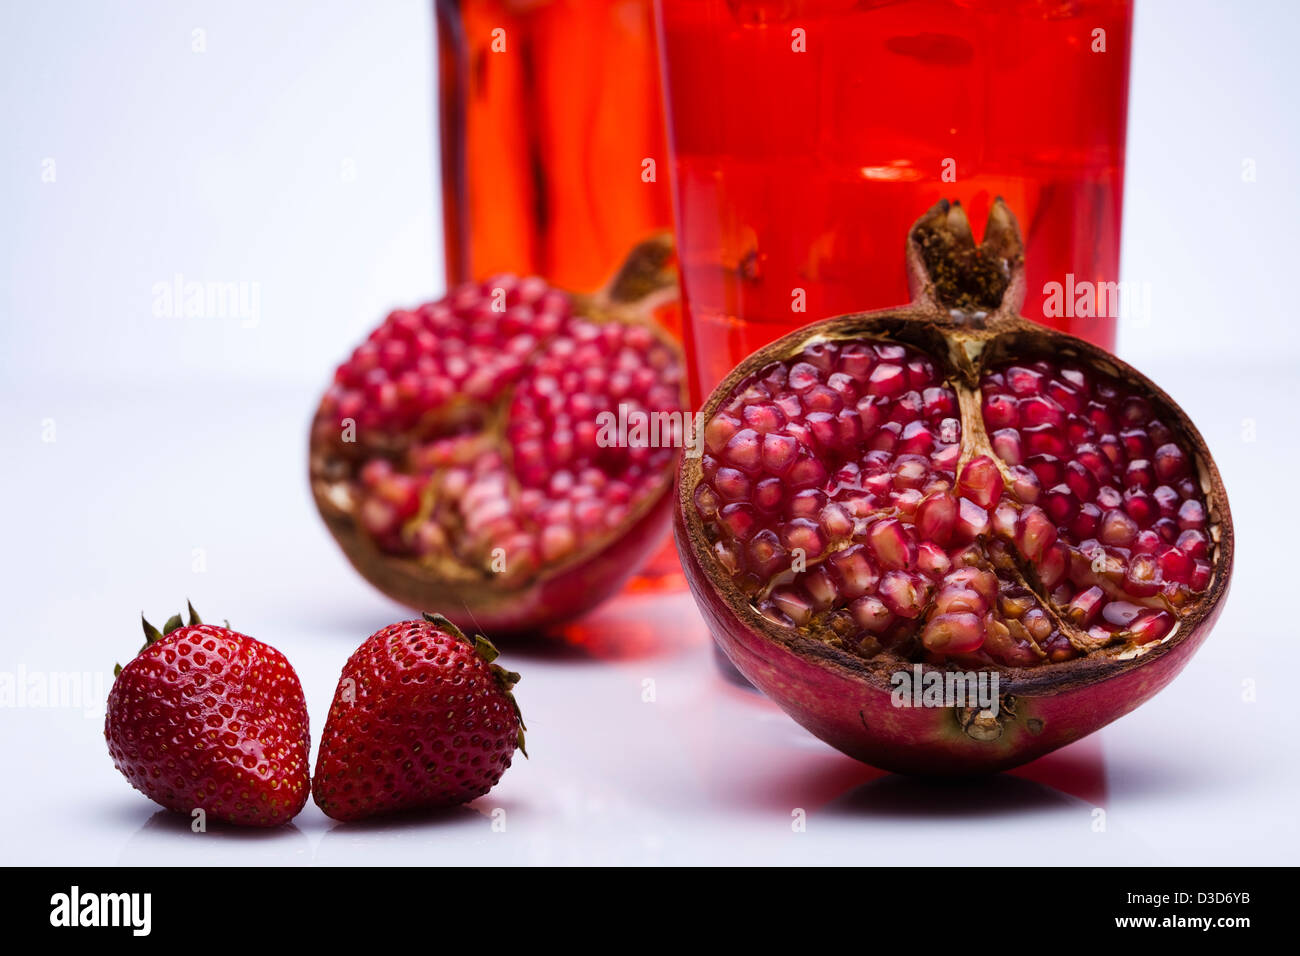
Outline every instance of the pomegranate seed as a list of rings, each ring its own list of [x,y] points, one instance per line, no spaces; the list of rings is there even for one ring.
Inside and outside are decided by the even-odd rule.
[[[1007,385],[1014,394],[1021,397],[1030,396],[1038,394],[1042,386],[1043,375],[1031,369],[1017,366],[1006,369],[1005,376]]]
[[[719,496],[707,483],[701,482],[696,489],[694,497],[696,507],[701,517],[707,520],[711,519],[716,515],[719,505]]]
[[[933,578],[939,578],[946,574],[951,568],[951,560],[942,547],[930,541],[925,541],[918,545],[917,567],[920,571]]]
[[[1192,569],[1192,560],[1177,547],[1169,547],[1158,554],[1157,558],[1164,580],[1180,583],[1189,583]]]
[[[915,516],[915,524],[918,532],[923,539],[945,545],[950,541],[957,516],[958,508],[957,503],[949,494],[940,493],[927,496],[918,506]]]
[[[831,555],[830,561],[840,580],[842,589],[846,597],[852,598],[865,594],[873,588],[879,579],[879,575],[860,544]]]
[[[1010,465],[1019,465],[1022,460],[1022,447],[1019,433],[1013,429],[1000,429],[991,435],[991,446],[995,454],[1002,460]]]
[[[1011,480],[1011,490],[1014,496],[1023,503],[1034,503],[1040,498],[1041,488],[1037,475],[1025,466],[1018,465],[1010,468]]]
[[[818,557],[825,551],[825,542],[817,523],[807,518],[796,518],[786,524],[782,530],[782,544],[791,551],[798,549],[810,560]]]
[[[945,387],[937,386],[932,386],[924,389],[922,393],[923,406],[922,407],[925,418],[931,422],[952,416],[956,413],[957,405],[955,396],[951,390]]]
[[[765,434],[776,431],[785,425],[787,416],[775,405],[751,405],[745,407],[743,411],[743,421],[746,426],[761,434]]]
[[[1022,429],[1026,454],[1031,456],[1040,455],[1053,456],[1059,458],[1065,455],[1068,450],[1068,446],[1060,429],[1047,425]]]
[[[969,499],[983,509],[991,508],[1004,491],[1003,479],[996,463],[990,457],[981,455],[974,458],[963,468],[957,486],[958,494]]]
[[[738,431],[727,441],[724,451],[724,456],[729,463],[746,471],[756,471],[761,462],[761,455],[760,436],[752,429],[745,428]]]
[[[1154,469],[1150,462],[1144,459],[1137,459],[1129,462],[1125,470],[1124,481],[1125,487],[1149,490],[1155,486],[1155,476]]]
[[[1140,617],[1130,625],[1129,630],[1135,643],[1143,644],[1158,640],[1165,636],[1173,626],[1173,617],[1165,611],[1149,611],[1144,615]]]
[[[1119,628],[1126,628],[1134,621],[1143,610],[1140,606],[1125,601],[1109,601],[1102,609],[1102,619],[1107,623]]]
[[[772,603],[792,621],[797,626],[806,626],[812,619],[812,607],[809,601],[802,595],[790,588],[782,588],[773,592],[771,597]]]
[[[915,560],[915,547],[907,536],[902,523],[896,519],[889,518],[873,522],[868,532],[868,543],[874,555],[882,567],[898,569],[909,567]]]
[[[749,477],[742,472],[732,468],[720,468],[714,480],[714,487],[721,497],[730,501],[746,500],[750,497],[751,483]]]
[[[986,533],[989,527],[990,521],[987,511],[974,502],[964,497],[959,500],[957,521],[954,526],[954,538],[963,541],[971,541]]]
[[[949,584],[959,585],[973,590],[982,597],[986,604],[991,606],[998,596],[998,580],[994,574],[984,569],[973,567],[962,567],[950,574],[946,580]]]
[[[788,383],[790,388],[802,392],[820,383],[821,379],[821,371],[815,366],[807,362],[798,362],[789,370]]]
[[[1078,503],[1068,485],[1062,484],[1049,489],[1044,498],[1043,507],[1051,518],[1059,525],[1068,525],[1078,513],[1079,507]]]
[[[922,642],[927,649],[932,651],[953,654],[968,653],[978,649],[984,643],[985,631],[983,621],[976,614],[965,613],[936,615],[928,622],[922,633]]]
[[[887,629],[894,620],[894,615],[889,609],[879,598],[872,596],[864,596],[853,602],[848,607],[856,623],[865,630],[872,633],[880,633]]]
[[[1178,537],[1176,545],[1180,551],[1192,558],[1205,558],[1208,553],[1208,539],[1204,533],[1193,528],[1183,531]]]
[[[826,481],[827,473],[824,465],[819,459],[809,456],[804,456],[797,460],[788,472],[787,479],[791,487],[799,489],[822,485]]]
[[[1139,527],[1149,527],[1154,521],[1158,514],[1158,508],[1151,497],[1144,491],[1140,489],[1131,489],[1123,493],[1123,508]]]
[[[754,496],[754,503],[759,509],[769,513],[776,511],[784,499],[784,485],[779,478],[772,477],[760,480],[755,487]]]
[[[879,365],[874,369],[869,377],[867,385],[867,392],[871,395],[880,395],[892,397],[901,394],[906,388],[906,374],[903,368],[897,365],[887,363]]]
[[[1103,515],[1099,535],[1100,540],[1105,544],[1121,547],[1126,547],[1134,541],[1139,529],[1137,523],[1127,514],[1117,509],[1113,508]]]
[[[1181,449],[1173,443],[1166,443],[1157,448],[1154,457],[1154,463],[1156,474],[1162,482],[1167,483],[1183,476],[1187,468],[1187,460]]]
[[[988,604],[979,593],[961,584],[947,584],[940,588],[935,600],[935,613],[940,614],[960,612],[968,612],[982,615],[988,608]]]
[[[1036,506],[1028,506],[1022,513],[1016,529],[1016,543],[1026,560],[1036,564],[1041,561],[1050,547],[1056,542],[1057,534],[1056,528],[1049,516],[1041,509]]]
[[[1177,518],[1179,526],[1184,529],[1198,529],[1204,527],[1206,520],[1204,509],[1201,503],[1194,499],[1188,499],[1183,502],[1179,509]]]
[[[928,586],[923,580],[902,570],[890,570],[881,578],[878,590],[879,596],[889,610],[901,617],[910,619],[919,615],[924,608]]]
[[[1035,455],[1025,459],[1025,464],[1036,477],[1042,487],[1050,487],[1060,483],[1063,479],[1065,473],[1062,464],[1056,457],[1048,455]]]
[[[1016,428],[1019,424],[1019,416],[1016,400],[1010,396],[1002,395],[993,395],[985,398],[982,408],[982,412],[986,427],[991,430],[1006,428]]]
[[[1191,589],[1198,592],[1203,591],[1209,586],[1212,578],[1212,565],[1206,560],[1198,558],[1193,561],[1192,570],[1189,577],[1189,585]]]
[[[1068,552],[1063,543],[1059,542],[1052,547],[1048,549],[1037,569],[1039,578],[1044,588],[1051,590],[1058,586],[1065,578],[1069,561]]]
[[[1066,616],[1077,625],[1084,627],[1090,626],[1095,618],[1105,598],[1103,590],[1099,587],[1093,586],[1077,595],[1066,609]]]
[[[750,503],[729,503],[718,512],[719,521],[734,540],[741,541],[746,541],[754,532],[757,522],[754,510]]]
[[[1156,594],[1159,590],[1161,581],[1160,574],[1160,564],[1152,554],[1136,554],[1130,560],[1125,572],[1124,585],[1126,590],[1135,596],[1146,597]]]
[[[788,554],[782,546],[775,532],[770,529],[763,529],[754,535],[748,546],[748,552],[750,568],[762,577],[768,578],[788,566]]]
[[[1020,516],[1019,512],[1010,501],[1004,500],[997,505],[992,516],[991,525],[994,533],[1009,540],[1014,540],[1016,526]]]

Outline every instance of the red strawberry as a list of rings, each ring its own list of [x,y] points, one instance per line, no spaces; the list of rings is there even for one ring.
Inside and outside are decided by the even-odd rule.
[[[442,807],[465,803],[490,791],[508,767],[516,746],[524,750],[523,722],[511,690],[520,677],[494,663],[498,650],[482,635],[471,639],[440,615],[424,614],[424,620],[404,621],[381,629],[366,640],[346,663],[329,713],[319,751],[313,783],[314,800],[328,816],[345,821],[407,809]]]
[[[300,681],[286,658],[277,649],[228,628],[203,624],[190,605],[190,624],[183,627],[179,614],[169,620],[162,634],[145,620],[146,645],[134,660],[119,669],[108,699],[105,732],[114,764],[138,790],[166,808],[189,814],[201,807],[209,817],[243,825],[271,827],[290,821],[305,805],[310,782],[308,716]]]

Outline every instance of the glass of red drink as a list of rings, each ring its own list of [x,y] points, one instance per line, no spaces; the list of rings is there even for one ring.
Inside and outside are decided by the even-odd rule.
[[[1126,0],[657,0],[685,315],[684,336],[697,404],[745,354],[797,327],[827,316],[900,304],[908,300],[900,235],[940,197],[962,201],[973,224],[983,224],[991,201],[1001,195],[1020,219],[1027,243],[1027,316],[1114,348],[1118,274],[1132,5]],[[1091,308],[1079,293],[1090,285],[1100,293]]]

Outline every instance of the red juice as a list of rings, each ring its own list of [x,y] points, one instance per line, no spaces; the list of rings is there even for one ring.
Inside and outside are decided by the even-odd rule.
[[[978,234],[994,197],[1002,196],[1021,221],[1027,247],[1026,315],[1113,349],[1116,316],[1080,317],[1044,314],[1050,283],[1117,282],[1132,10],[1129,0],[905,0],[901,2],[784,0],[659,0],[659,18],[685,312],[684,334],[696,403],[746,354],[787,332],[825,316],[902,304],[908,300],[901,238],[914,220],[941,197],[962,201]],[[793,310],[802,289],[804,311]]]

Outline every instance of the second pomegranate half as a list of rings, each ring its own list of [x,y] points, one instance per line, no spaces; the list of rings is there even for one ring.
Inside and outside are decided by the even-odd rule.
[[[498,635],[537,630],[582,613],[614,593],[664,540],[671,510],[670,492],[681,437],[641,440],[636,423],[680,421],[684,400],[679,347],[651,319],[653,307],[676,293],[669,241],[655,239],[639,245],[604,291],[591,295],[569,294],[538,279],[501,276],[457,288],[442,300],[390,314],[339,368],[315,415],[310,440],[310,476],[315,501],[328,527],[358,571],[389,596],[414,608],[439,607],[459,627]]]
[[[982,244],[976,244],[963,210],[942,201],[916,223],[906,239],[913,304],[896,309],[834,318],[797,331],[752,354],[712,393],[703,410],[703,454],[682,460],[675,528],[684,569],[717,641],[742,673],[811,731],[845,752],[882,768],[921,773],[958,773],[1011,767],[1077,739],[1133,709],[1168,683],[1202,643],[1222,607],[1232,569],[1233,531],[1225,489],[1204,441],[1182,410],[1143,374],[1095,346],[1022,319],[1023,248],[1015,219],[999,199],[992,211]],[[957,675],[997,675],[996,700],[897,695],[908,679],[955,691]]]

